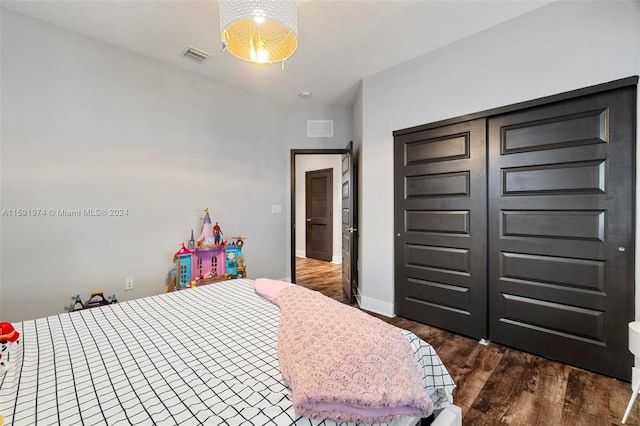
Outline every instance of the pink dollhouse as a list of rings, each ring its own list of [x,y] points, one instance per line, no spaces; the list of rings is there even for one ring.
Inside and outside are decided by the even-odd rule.
[[[198,241],[194,240],[193,230],[187,248],[183,243],[174,256],[174,261],[176,265],[176,279],[169,285],[169,290],[184,288],[189,286],[202,285],[222,279],[235,278],[238,272],[235,259],[242,254],[240,251],[243,244],[242,237],[234,237],[232,243],[227,247],[227,241],[222,240],[222,232],[218,222],[212,223],[208,209],[206,209],[201,233]],[[231,252],[234,261],[227,272],[228,257]],[[244,264],[242,264],[241,274],[244,275]]]

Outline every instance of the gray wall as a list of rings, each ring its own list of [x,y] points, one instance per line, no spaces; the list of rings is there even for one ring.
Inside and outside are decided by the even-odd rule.
[[[309,105],[304,98],[301,98],[296,105],[291,105],[286,107],[286,134],[287,140],[291,148],[300,149],[343,149],[353,137],[353,110],[351,106],[343,105]],[[333,137],[307,137],[307,120],[334,120],[334,133]]]
[[[640,2],[556,2],[429,54],[363,80],[361,179],[362,219],[360,225],[362,307],[391,316],[394,312],[393,217],[393,131],[400,129],[571,90],[634,75],[640,74]]]
[[[0,209],[55,209],[120,208],[129,210],[125,217],[0,217],[0,317],[7,322],[60,313],[76,293],[86,298],[92,290],[101,289],[124,300],[165,292],[165,281],[178,245],[189,238],[190,230],[200,231],[204,207],[209,207],[213,220],[219,221],[226,238],[240,234],[247,237],[244,248],[249,277],[290,278],[290,148],[343,148],[353,135],[351,106],[312,106],[302,98],[297,105],[287,106],[74,33],[2,8],[1,26],[2,94]],[[307,138],[306,120],[334,119],[334,138]],[[134,277],[133,291],[124,292],[124,277]],[[271,205],[282,205],[282,214],[271,214]]]
[[[1,217],[0,316],[6,322],[60,313],[75,293],[87,298],[92,290],[101,289],[123,300],[165,292],[165,278],[180,243],[188,239],[191,229],[200,230],[203,207],[209,207],[212,219],[220,222],[225,236],[246,235],[245,254],[249,276],[280,278],[288,275],[287,212],[271,214],[271,204],[287,205],[289,160],[285,108],[266,99],[3,9],[1,22],[2,108],[1,209],[33,208],[42,209],[127,208],[126,217]],[[124,292],[124,277],[134,277],[135,290]]]

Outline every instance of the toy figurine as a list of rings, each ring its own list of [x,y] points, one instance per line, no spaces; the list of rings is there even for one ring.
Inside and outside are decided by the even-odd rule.
[[[214,241],[216,245],[219,245],[221,240],[221,235],[223,235],[223,234],[219,225],[217,221],[216,221],[214,227],[213,225]]]
[[[11,323],[7,322],[0,322],[0,372],[4,372],[9,368],[10,364],[8,355],[19,343],[20,332],[16,331]]]
[[[246,278],[246,268],[244,264],[244,257],[240,255],[237,259],[237,278]]]
[[[244,240],[243,242],[244,237],[240,236],[236,236],[238,237],[231,237],[234,238],[236,241],[236,245],[238,248],[242,248],[244,244]]]

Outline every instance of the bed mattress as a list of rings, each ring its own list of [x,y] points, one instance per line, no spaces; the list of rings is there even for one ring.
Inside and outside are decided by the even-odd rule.
[[[252,280],[241,279],[221,282],[206,286],[13,324],[21,334],[21,342],[9,356],[10,369],[0,376],[0,411],[6,425],[99,425],[198,425],[336,425],[334,421],[309,419],[295,412],[292,406],[290,390],[284,385],[278,366],[277,343],[279,308],[255,294]],[[422,371],[423,381],[437,408],[451,405],[454,384],[433,348],[411,333],[406,332]]]

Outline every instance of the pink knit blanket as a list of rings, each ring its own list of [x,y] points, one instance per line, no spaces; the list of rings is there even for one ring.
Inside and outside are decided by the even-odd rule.
[[[313,418],[329,418],[334,420],[373,423],[390,421],[399,416],[406,415],[427,417],[433,410],[433,404],[423,388],[416,361],[409,343],[397,328],[356,309],[340,303],[321,294],[295,285],[278,287],[277,295],[268,298],[280,306],[281,310],[278,339],[278,352],[280,368],[285,381],[292,391],[294,408],[304,415]],[[256,290],[260,293],[260,281],[256,280]]]

